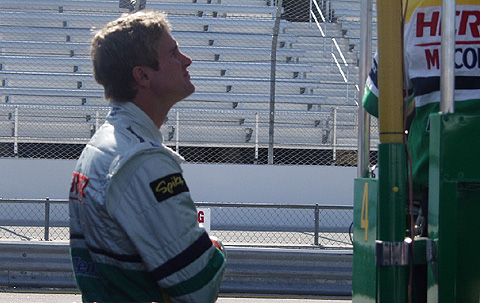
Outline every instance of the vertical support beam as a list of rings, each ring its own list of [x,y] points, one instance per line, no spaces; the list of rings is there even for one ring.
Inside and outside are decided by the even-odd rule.
[[[379,65],[378,74],[379,102],[378,106],[379,110],[380,138],[380,142],[385,143],[402,143],[404,134],[403,127],[403,77],[402,34],[402,6],[401,1],[393,0],[379,0],[377,4],[378,36],[378,56]]]
[[[313,10],[312,12],[313,5],[312,5],[313,0],[309,0],[309,28],[312,28],[312,16]]]
[[[255,114],[255,143],[254,160],[254,164],[258,164],[259,154],[259,116],[258,112],[256,113]]]
[[[346,78],[347,82],[346,80],[347,99],[346,97],[347,104],[350,104],[349,99],[350,96],[349,79],[350,81],[349,76],[349,67],[347,62],[345,62],[346,72]]]
[[[95,110],[95,130],[98,131],[98,129],[99,129],[101,125],[100,124],[100,115],[99,110]]]
[[[366,81],[371,64],[371,57],[372,25],[373,5],[372,0],[361,0],[360,13],[360,51],[359,74],[359,99],[360,103],[358,106],[358,127],[359,125],[358,138],[357,165],[357,178],[367,178],[369,173],[368,168],[370,162],[369,158],[370,150],[370,117],[366,112],[361,103],[363,96]]]
[[[441,91],[441,113],[454,113],[454,102],[455,80],[455,28],[456,6],[456,0],[450,0],[448,1],[442,1],[442,15],[441,26],[442,30],[441,51],[441,75],[440,79]]]
[[[333,146],[332,150],[333,152],[333,161],[334,165],[337,165],[337,136],[336,132],[337,124],[337,109],[335,106],[333,109],[333,135],[332,142]]]
[[[406,215],[405,211],[407,186],[406,177],[407,161],[405,147],[403,143],[381,143],[379,146],[379,193],[377,227],[377,239],[381,241],[392,242],[404,242],[406,231]],[[404,303],[408,301],[408,266],[377,266],[377,302],[382,303]]]
[[[177,110],[176,113],[176,124],[175,141],[175,149],[178,153],[179,151],[179,141],[180,123],[180,119],[179,110]]]
[[[19,119],[19,111],[18,106],[16,106],[14,112],[14,151],[14,156],[17,157],[18,157],[18,137]]]
[[[319,210],[318,203],[315,205],[314,216],[315,225],[314,230],[314,245],[318,245],[319,243]]]
[[[377,239],[381,241],[394,242],[403,242],[406,234],[406,217],[405,212],[407,185],[406,172],[407,164],[405,146],[403,142],[404,131],[403,126],[403,85],[402,2],[395,0],[379,0],[377,3],[379,71],[378,69],[380,141],[379,149],[379,194]],[[391,265],[387,266],[377,266],[377,303],[403,303],[408,301],[408,267]]]
[[[45,213],[44,232],[44,237],[45,241],[49,241],[49,236],[50,218],[50,202],[48,197],[47,196],[45,203]]]
[[[270,95],[269,118],[269,134],[268,157],[268,164],[274,164],[274,126],[275,116],[275,96],[276,74],[276,55],[280,23],[281,18],[282,6],[283,0],[277,0],[277,7],[275,19],[275,23],[273,31],[272,43],[271,56],[271,63],[270,86]]]

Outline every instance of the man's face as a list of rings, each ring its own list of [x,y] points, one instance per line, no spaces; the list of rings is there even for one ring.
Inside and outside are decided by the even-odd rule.
[[[153,73],[153,84],[152,88],[160,99],[165,100],[173,105],[190,95],[195,91],[195,87],[191,82],[187,67],[192,63],[191,59],[180,52],[176,41],[168,32],[164,32],[157,42],[158,52],[159,70]]]

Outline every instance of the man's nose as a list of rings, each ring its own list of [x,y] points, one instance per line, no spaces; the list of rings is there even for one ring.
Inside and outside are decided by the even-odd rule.
[[[187,67],[191,65],[192,63],[192,62],[191,58],[187,56],[182,53],[183,59],[182,61],[184,66]]]

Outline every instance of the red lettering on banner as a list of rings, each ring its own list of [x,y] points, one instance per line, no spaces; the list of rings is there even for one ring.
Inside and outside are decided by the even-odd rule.
[[[204,223],[205,218],[204,217],[204,213],[203,211],[199,211],[197,215],[198,223]]]
[[[458,35],[466,35],[467,29],[469,27],[473,38],[479,38],[480,36],[479,25],[480,27],[480,11],[462,11],[460,20],[460,24],[458,32]],[[470,17],[474,17],[474,20],[470,21],[469,22]]]
[[[420,11],[417,15],[417,23],[416,36],[419,37],[423,37],[424,33],[424,28],[430,28],[430,36],[435,36],[437,33],[437,31],[439,23],[439,19],[440,13],[438,12],[433,12],[432,16],[430,21],[425,21],[425,13],[421,12]]]
[[[466,10],[464,11],[456,11],[457,20],[460,20],[457,24],[456,32],[459,36],[463,36],[471,34],[472,38],[480,38],[480,11],[476,10]],[[427,35],[432,37],[441,35],[440,13],[439,11],[435,11],[430,13],[418,12],[417,16],[416,25],[416,37],[422,37],[426,34]],[[425,34],[425,30],[426,28],[427,32]]]
[[[439,51],[438,49],[434,49],[432,54],[431,49],[425,49],[425,53],[427,64],[427,66],[429,70],[433,67],[437,69],[439,69],[440,65],[440,60]]]
[[[85,197],[85,195],[84,191],[87,185],[88,185],[89,179],[88,177],[80,173],[76,172],[73,173],[73,178],[70,190],[70,193],[78,194],[79,196],[84,197]]]

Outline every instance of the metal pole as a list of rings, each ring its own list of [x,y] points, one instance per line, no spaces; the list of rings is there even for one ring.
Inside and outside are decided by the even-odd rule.
[[[378,78],[379,98],[378,102],[380,127],[378,200],[377,211],[377,244],[385,243],[385,246],[376,246],[377,261],[382,254],[382,247],[388,248],[387,243],[392,243],[397,246],[404,243],[406,229],[405,218],[406,184],[406,157],[403,126],[403,59],[402,52],[403,46],[402,39],[403,35],[402,28],[402,2],[395,0],[382,0],[377,2],[378,38]],[[377,263],[377,303],[403,303],[408,301],[408,266],[402,266],[398,263],[387,265]],[[388,254],[387,248],[384,255]]]
[[[15,107],[14,116],[15,114],[14,121],[14,156],[17,157],[18,157],[18,132],[19,116],[19,112],[18,107]]]
[[[347,89],[347,99],[346,97],[347,104],[351,104],[349,102],[349,94],[350,92],[349,85],[350,87],[349,82],[349,67],[347,63],[345,61],[345,66],[347,71],[346,76],[346,80],[347,80],[346,82],[347,86],[346,91]]]
[[[315,222],[313,223],[315,223],[314,240],[314,245],[318,245],[319,243],[319,207],[318,202],[315,206],[314,212],[315,220],[314,218]]]
[[[380,132],[380,143],[403,143],[404,136],[403,123],[403,80],[402,73],[403,69],[402,44],[401,40],[403,35],[402,30],[402,3],[396,0],[383,0],[377,2],[378,38],[378,74],[379,100],[378,104]]]
[[[326,43],[327,39],[326,37],[327,36],[323,37],[323,56],[326,57],[327,57],[327,53],[326,49],[327,47]]]
[[[448,1],[442,1],[442,17],[441,26],[442,30],[441,51],[441,76],[440,80],[441,92],[441,103],[440,108],[442,113],[454,113],[454,102],[455,80],[455,28],[456,6],[456,0],[450,0]]]
[[[322,13],[322,20],[325,20],[323,21],[324,23],[324,31],[326,37],[327,35],[327,21],[325,17],[324,17],[322,12],[320,9],[320,13]],[[330,22],[331,22],[331,19],[328,17],[327,17]]]
[[[309,27],[311,30],[312,26],[312,15],[313,11],[312,8],[313,8],[312,4],[313,0],[310,0],[309,3]]]
[[[259,150],[259,116],[258,112],[256,113],[255,114],[255,152],[254,163],[257,164],[258,164]]]
[[[95,113],[95,130],[97,131],[99,129],[100,125],[100,115],[99,110],[96,110]]]
[[[370,144],[370,116],[368,115],[363,107],[362,103],[366,80],[367,79],[371,64],[372,22],[373,0],[361,0],[360,23],[360,51],[359,74],[359,82],[360,90],[359,95],[358,122],[359,127],[358,136],[357,169],[357,177],[362,178],[368,177],[369,173],[368,168],[369,164]]]
[[[333,56],[331,57],[334,57],[334,46],[335,38],[332,38],[331,41],[331,53]],[[332,61],[330,67],[331,68],[333,67],[334,61]]]
[[[336,165],[337,157],[337,153],[336,155],[337,149],[336,144],[337,140],[337,136],[336,132],[337,126],[337,107],[333,108],[333,137],[332,141],[333,145],[333,161],[334,165]]]
[[[44,223],[45,228],[44,233],[44,237],[45,241],[49,241],[49,229],[50,221],[49,223],[50,211],[50,202],[48,197],[47,196],[45,203],[45,225]]]
[[[179,123],[179,110],[177,110],[176,115],[176,124],[175,141],[175,147],[177,152],[179,152]]]
[[[269,135],[268,158],[268,164],[272,165],[274,162],[274,131],[275,109],[275,93],[276,71],[276,53],[278,40],[280,21],[281,14],[282,8],[282,0],[277,0],[277,7],[275,25],[273,31],[272,43],[271,58],[271,64],[270,87],[270,97],[269,120]]]

